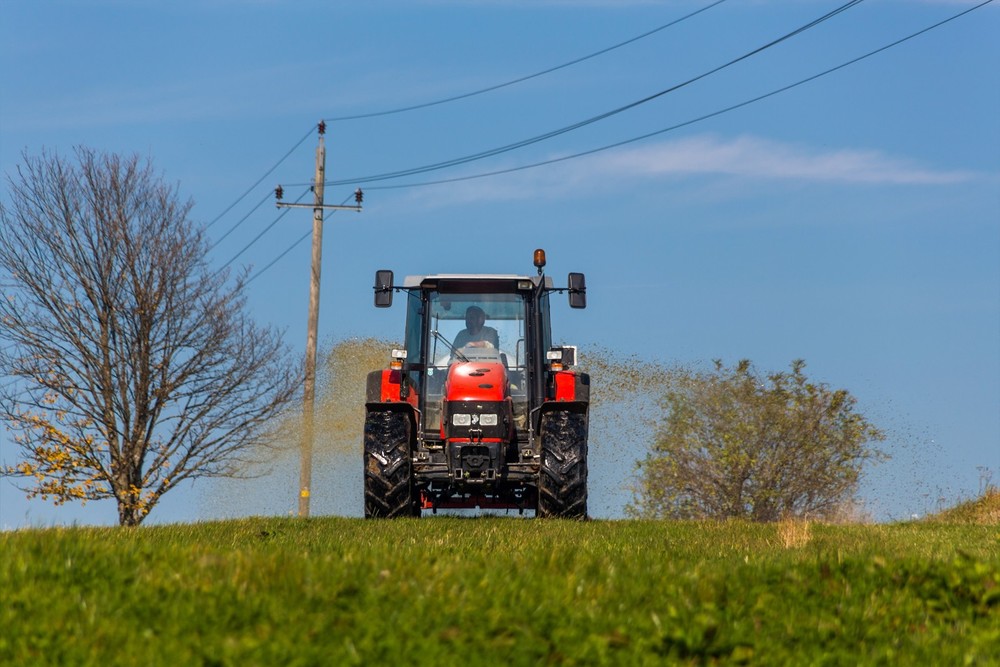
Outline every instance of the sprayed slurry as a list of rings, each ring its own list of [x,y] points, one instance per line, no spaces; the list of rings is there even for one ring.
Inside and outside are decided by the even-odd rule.
[[[607,350],[584,350],[580,369],[592,376],[589,451],[589,514],[596,518],[621,518],[630,496],[629,483],[637,460],[643,456],[652,440],[657,410],[656,392],[662,385],[665,371],[633,357],[619,357]],[[363,476],[362,451],[366,373],[386,366],[394,343],[372,338],[338,341],[323,359],[317,389],[311,511],[313,515],[361,516],[363,512]],[[292,514],[296,512],[302,415],[293,411],[281,422],[275,447],[260,456],[264,461],[244,471],[253,478],[241,480],[219,480],[203,491],[202,512],[205,518]]]
[[[651,363],[634,356],[622,356],[603,348],[582,350],[580,357],[580,370],[589,374],[591,379],[589,434],[589,514],[596,518],[620,518],[624,516],[625,506],[630,500],[636,462],[645,456],[653,440],[658,414],[658,392],[662,391],[663,370]]]
[[[362,516],[363,506],[362,446],[366,376],[369,372],[386,366],[394,343],[370,338],[344,340],[334,345],[321,361],[317,382],[317,398],[315,406],[313,460],[310,511],[314,515]],[[299,478],[300,449],[303,415],[293,409],[281,422],[274,448],[262,456],[265,462],[250,467],[246,472],[254,478],[245,480],[220,480],[205,495],[202,512],[211,517],[232,517],[258,515],[287,515],[296,513]]]
[[[589,373],[592,381],[589,432],[588,514],[595,518],[623,518],[635,483],[636,463],[647,455],[662,416],[661,396],[677,374],[690,372],[690,368],[620,354],[602,347],[581,349],[579,370]],[[356,517],[363,516],[363,436],[366,373],[387,366],[390,350],[398,344],[369,337],[336,342],[323,359],[317,389],[311,511],[314,516],[330,515]],[[218,480],[201,488],[202,519],[263,515],[291,515],[296,512],[302,415],[294,410],[278,426],[275,448],[258,454],[263,461],[244,470],[254,478],[243,480]],[[858,502],[845,509],[844,522],[882,521],[909,518],[908,508],[941,509],[940,497],[948,492],[938,489],[933,499],[923,479],[927,452],[933,450],[933,442],[896,425],[883,414],[875,414],[877,422],[887,425],[890,436],[884,447],[892,460],[865,472]]]

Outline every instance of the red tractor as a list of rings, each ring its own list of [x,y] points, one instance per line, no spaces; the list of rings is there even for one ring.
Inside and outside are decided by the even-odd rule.
[[[552,345],[549,294],[567,292],[571,308],[586,307],[585,279],[582,273],[569,273],[567,287],[556,287],[543,273],[545,251],[534,251],[537,275],[439,275],[407,277],[402,285],[394,285],[392,271],[377,271],[374,289],[376,307],[390,307],[394,292],[406,292],[407,312],[404,349],[392,350],[390,368],[368,373],[364,435],[365,517],[419,517],[422,511],[443,508],[476,508],[534,510],[537,517],[587,518],[587,452],[589,375],[570,369],[576,362],[576,347]]]

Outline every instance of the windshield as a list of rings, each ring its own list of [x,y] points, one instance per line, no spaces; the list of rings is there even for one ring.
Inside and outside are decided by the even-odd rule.
[[[414,312],[410,323],[426,322],[428,329],[424,338],[415,327],[408,327],[408,337],[414,344],[418,340],[426,340],[427,349],[422,400],[425,417],[425,428],[433,432],[440,428],[440,408],[447,370],[451,363],[465,360],[503,363],[506,368],[516,417],[522,424],[527,414],[527,400],[525,375],[526,357],[525,325],[526,311],[524,298],[518,293],[442,293],[429,290],[426,303],[427,313],[426,320]],[[417,361],[414,352],[418,346],[407,347],[412,361]],[[411,302],[414,308],[424,308],[417,302]]]
[[[523,367],[525,362],[525,309],[522,297],[517,294],[442,294],[432,291],[429,296],[429,316],[430,331],[428,363],[435,367],[446,366],[455,358],[466,358],[503,360],[509,368]]]

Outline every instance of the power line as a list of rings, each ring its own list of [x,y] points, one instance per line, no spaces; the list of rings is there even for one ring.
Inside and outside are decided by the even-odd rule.
[[[251,247],[281,220],[287,214],[290,209],[284,209],[273,221],[248,243],[219,269],[216,273],[219,273],[230,265],[247,250]],[[294,202],[298,204],[312,189],[307,187]]]
[[[256,272],[245,281],[247,285],[273,266],[302,242],[311,236],[312,230],[310,229],[285,250],[269,263]]]
[[[428,102],[381,111],[329,118],[325,119],[329,122],[355,120],[401,113],[439,105],[468,98],[524,82],[586,61],[640,40],[680,23],[725,2],[727,0],[717,0],[708,5],[663,25],[631,38],[600,50],[538,72],[470,92]]]
[[[312,135],[313,127],[299,140],[269,169],[241,195],[231,204],[207,224],[204,229],[210,228],[231,210],[251,192],[303,143],[308,138]]]
[[[273,192],[267,192],[261,200],[256,205],[221,236],[209,245],[208,250],[212,250],[245,221],[272,196]]]
[[[383,190],[436,185],[490,177],[549,165],[594,154],[640,141],[694,124],[738,109],[788,91],[855,64],[947,24],[993,2],[993,0],[986,0],[978,4],[924,28],[841,64],[772,91],[707,114],[664,128],[600,147],[560,157],[521,166],[459,177],[414,183],[377,186],[370,186],[366,189]],[[248,283],[258,277],[273,266],[307,238],[311,232],[307,232],[269,263],[249,278]],[[246,250],[245,247],[224,266],[227,266]],[[262,236],[263,232],[247,246],[247,248]],[[273,227],[274,223],[264,231]]]
[[[273,266],[296,247],[312,235],[312,230],[310,229],[269,263],[257,271],[245,281],[247,285]],[[355,195],[351,194],[342,201],[341,205],[346,204]],[[330,213],[336,213],[335,210]]]
[[[850,66],[933,30],[993,2],[994,0],[985,1],[909,35],[836,66],[790,84],[761,95],[707,114],[658,130],[610,144],[580,152],[525,165],[459,177],[414,183],[377,186],[367,186],[365,190],[383,190],[436,185],[458,182],[506,174],[553,164],[594,154],[640,141],[694,124],[724,114],[785,92]]]
[[[560,70],[607,53],[650,36],[698,15],[726,1],[716,0],[706,6],[646,32],[611,46],[547,69],[498,84],[464,94],[420,104],[381,111],[326,119],[328,122],[360,119],[394,114],[443,104],[471,97],[510,86]],[[311,129],[281,158],[252,185],[231,204],[205,226],[206,231],[228,213],[294,152],[311,134]],[[232,232],[266,201],[268,195],[208,248],[213,248]]]
[[[502,146],[465,156],[431,164],[397,171],[327,182],[326,185],[337,186],[355,183],[369,183],[420,174],[460,165],[498,155],[531,145],[584,127],[654,100],[714,74],[777,45],[822,23],[859,4],[865,0],[852,0],[784,35],[708,71],[643,98],[617,108],[543,134]]]

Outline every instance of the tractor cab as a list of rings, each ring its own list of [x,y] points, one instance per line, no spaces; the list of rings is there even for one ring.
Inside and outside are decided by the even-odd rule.
[[[404,284],[416,287],[408,292],[408,306],[405,345],[409,381],[422,395],[421,405],[425,415],[423,426],[425,432],[439,432],[442,401],[447,389],[468,396],[479,394],[491,395],[498,389],[516,405],[516,417],[523,430],[528,414],[529,356],[533,356],[536,348],[548,349],[550,342],[547,293],[535,299],[536,285],[529,279],[464,276],[432,277],[408,278]],[[485,316],[478,332],[470,333],[469,311]],[[526,323],[537,309],[544,326],[537,331]]]

